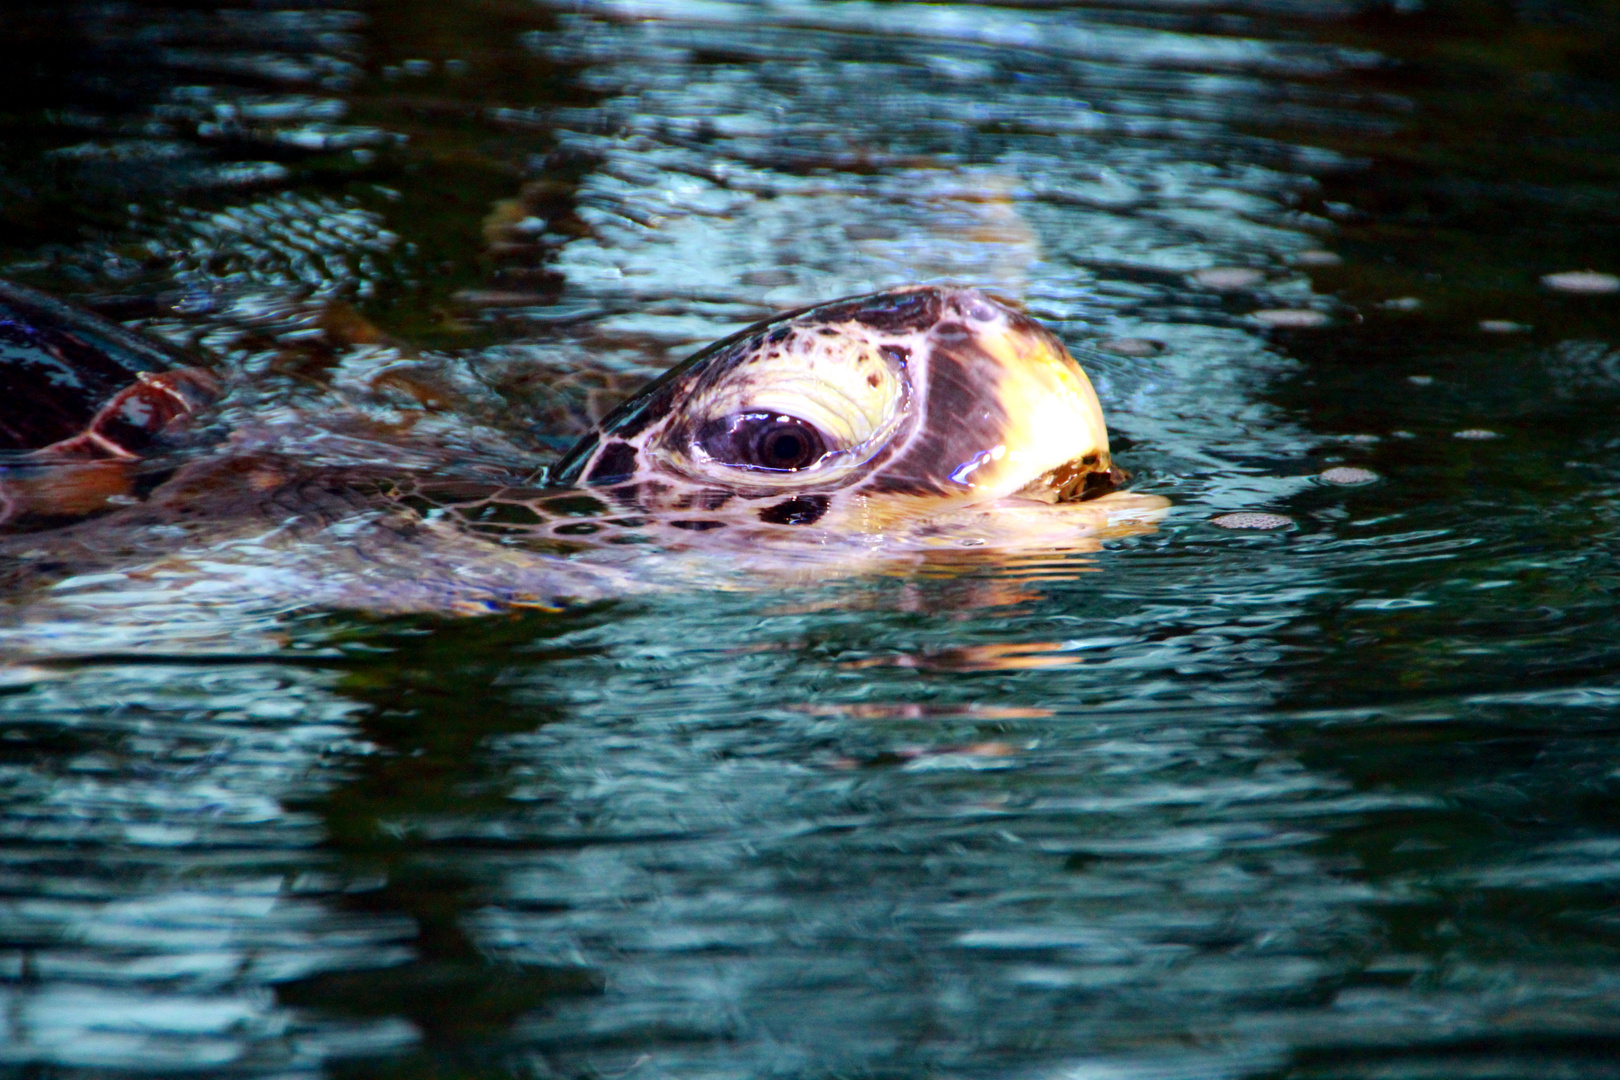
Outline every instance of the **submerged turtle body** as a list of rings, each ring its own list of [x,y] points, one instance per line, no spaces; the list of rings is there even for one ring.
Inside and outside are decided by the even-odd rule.
[[[53,543],[16,551],[37,561],[46,552],[57,573],[183,556],[192,568],[199,550],[229,544],[235,558],[268,560],[313,601],[398,610],[601,597],[647,581],[677,584],[694,580],[693,559],[720,552],[717,572],[797,574],[954,547],[1090,549],[1108,528],[1138,529],[1159,501],[1110,493],[1122,476],[1112,465],[1102,412],[1087,378],[1054,335],[1011,307],[971,288],[912,287],[820,305],[758,324],[701,351],[608,415],[537,482],[511,485],[434,478],[433,470],[316,464],[237,440],[216,454],[188,462],[137,501],[50,534]],[[176,364],[157,374],[125,361],[128,385],[105,394],[103,405],[198,387],[152,434],[199,406],[214,384]],[[103,448],[97,410],[82,431],[30,449],[32,461]],[[134,447],[109,439],[112,454],[134,456]],[[98,329],[101,321],[81,314],[77,325]]]

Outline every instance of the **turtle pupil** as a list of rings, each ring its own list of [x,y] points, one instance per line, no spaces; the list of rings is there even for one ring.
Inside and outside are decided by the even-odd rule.
[[[797,468],[801,463],[808,444],[792,430],[776,429],[769,433],[764,440],[765,452],[763,456],[770,463],[783,468]]]

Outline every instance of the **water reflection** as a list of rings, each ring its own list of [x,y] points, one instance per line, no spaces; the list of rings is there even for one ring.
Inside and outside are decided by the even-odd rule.
[[[1616,1043],[1613,300],[1542,287],[1542,275],[1596,266],[1615,249],[1603,16],[1596,6],[1445,4],[1426,14],[1332,4],[959,5],[602,3],[208,9],[183,4],[39,6],[6,40],[38,50],[0,168],[5,269],[218,356],[234,386],[226,424],[302,424],[299,452],[413,468],[528,469],[643,378],[691,348],[778,308],[918,278],[967,277],[1017,296],[1058,327],[1096,379],[1128,466],[1178,507],[1161,528],[1093,551],[761,591],[684,591],[585,610],[456,620],[336,618],[285,596],[283,556],[243,553],[177,580],[78,579],[7,605],[0,738],[6,865],[0,897],[0,1060],[8,1070],[244,1075],[892,1074],[1164,1076],[1605,1075]],[[391,555],[425,587],[478,561],[408,548]],[[1290,530],[1227,533],[1207,519],[1236,509],[1286,512]],[[1373,471],[1376,484],[1322,482],[1333,470]],[[1521,132],[1476,117],[1534,116]]]
[[[844,660],[869,652],[869,637],[892,640],[906,617],[899,613],[829,627],[784,655],[750,650],[730,667],[737,677],[716,685],[706,656],[670,647],[666,620],[614,623],[610,670],[562,676],[570,713],[535,733],[501,740],[503,759],[549,777],[558,803],[528,812],[540,846],[574,835],[595,842],[517,853],[474,924],[489,945],[516,959],[574,957],[605,969],[605,995],[524,1027],[524,1037],[557,1068],[619,1069],[646,1053],[660,1072],[751,1071],[785,1059],[806,1067],[1037,1066],[1081,1051],[1152,1069],[1173,1058],[1192,1068],[1183,1042],[1189,1022],[1218,1028],[1232,1001],[1303,992],[1337,965],[1322,963],[1336,905],[1361,888],[1327,882],[1304,848],[1318,835],[1308,822],[1341,811],[1347,785],[1305,771],[1239,718],[1224,726],[1203,710],[1187,724],[1108,702],[1093,716],[1074,711],[1078,688],[1099,684],[1080,669],[996,668],[997,677],[958,687],[972,702],[923,712],[864,709],[859,697],[875,689],[871,669]],[[764,625],[742,606],[707,612],[718,647],[798,628]],[[1151,701],[1157,684],[1178,682],[1177,656],[1158,653],[1160,663],[1128,683]],[[841,686],[858,697],[848,717],[796,707],[804,694],[837,698]],[[1050,683],[1056,671],[1077,671],[1068,688]],[[1240,1052],[1250,1066],[1271,1055],[1252,1047]],[[1176,1000],[1176,1022],[1157,1012]],[[903,680],[886,689],[909,697]]]
[[[529,617],[462,623],[433,632],[432,624],[397,626],[364,638],[367,647],[393,646],[385,667],[362,665],[342,680],[344,695],[369,707],[359,715],[359,728],[376,749],[344,784],[310,803],[326,825],[326,846],[371,887],[350,890],[340,907],[366,919],[402,919],[413,929],[411,955],[394,965],[357,964],[277,982],[277,999],[299,1011],[407,1023],[429,1059],[451,1068],[486,1067],[502,1058],[511,1023],[563,999],[600,992],[602,978],[580,957],[513,965],[491,957],[466,927],[467,911],[480,903],[489,871],[484,858],[465,859],[469,847],[496,855],[524,839],[506,832],[512,799],[501,762],[488,756],[489,745],[503,736],[529,733],[553,719],[554,709],[533,698],[517,709],[506,706],[498,686],[512,675],[514,653],[521,668],[578,663],[595,650],[547,640],[582,628],[579,621]],[[530,784],[545,786],[543,773]]]
[[[293,1020],[264,994],[266,984],[357,964],[396,963],[409,954],[412,926],[400,917],[347,918],[329,900],[347,873],[316,851],[324,831],[317,816],[289,810],[286,802],[329,785],[362,747],[352,725],[356,704],[331,694],[331,678],[279,664],[216,667],[124,664],[46,671],[33,690],[0,699],[6,816],[4,1029],[0,1062],[99,1070],[139,1067],[183,1071],[242,1065],[262,1069],[300,1063],[307,1068],[337,1053],[371,1053],[397,1046],[411,1034],[391,1017],[369,1025]]]

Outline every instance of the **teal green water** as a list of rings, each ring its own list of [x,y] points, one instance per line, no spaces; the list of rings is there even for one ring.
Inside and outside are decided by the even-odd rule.
[[[913,280],[968,280],[1020,298],[1061,333],[1094,378],[1134,485],[1174,503],[1161,527],[1088,554],[793,587],[675,589],[557,613],[390,617],[265,595],[87,579],[8,600],[0,620],[0,1074],[11,1076],[1354,1078],[1620,1075],[1620,423],[1620,293],[1551,288],[1544,274],[1620,271],[1620,11],[1611,3],[1098,2],[979,5],[703,0],[287,3],[33,4],[0,15],[0,271],[200,349],[233,380],[224,423],[287,421],[463,466],[544,459],[641,380],[705,342],[783,308]],[[1287,515],[1288,529],[1233,532],[1209,521],[1233,510]],[[1370,483],[1334,484],[1331,468],[1371,470]]]

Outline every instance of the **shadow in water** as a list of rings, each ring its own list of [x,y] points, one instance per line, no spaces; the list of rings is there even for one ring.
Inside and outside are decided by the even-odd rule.
[[[611,619],[612,611],[527,614],[468,620],[412,620],[360,626],[353,638],[365,651],[384,650],[387,661],[358,665],[334,689],[367,708],[355,715],[359,736],[370,746],[345,783],[301,808],[318,814],[328,830],[326,846],[340,856],[344,876],[369,885],[337,902],[338,909],[371,917],[405,915],[416,925],[412,960],[380,970],[330,972],[275,987],[282,1004],[342,1017],[404,1017],[422,1036],[418,1048],[391,1065],[367,1064],[362,1073],[405,1077],[502,1075],[512,1022],[561,998],[599,993],[602,977],[586,965],[504,964],[485,955],[462,927],[463,917],[486,900],[479,862],[465,858],[469,845],[499,849],[499,824],[513,806],[487,746],[493,737],[533,731],[556,718],[558,707],[530,699],[519,705],[505,699],[500,680],[513,667],[562,667],[596,650],[554,642]],[[462,837],[434,838],[445,822],[476,819],[492,831],[484,846]]]

